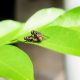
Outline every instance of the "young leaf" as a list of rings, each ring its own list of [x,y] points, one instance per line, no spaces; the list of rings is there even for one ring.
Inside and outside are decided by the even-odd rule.
[[[70,54],[78,56],[80,56],[80,7],[76,7],[78,8],[75,8],[66,12],[62,15],[58,17],[55,21],[53,21],[49,24],[46,23],[46,25],[37,27],[36,29],[34,28],[36,30],[40,32],[45,36],[47,36],[46,40],[45,38],[41,43],[37,43],[33,42],[35,43],[32,42],[32,44],[35,44],[46,48],[60,52],[66,54]],[[27,28],[27,24],[26,22],[26,26]],[[31,45],[31,42],[30,43]]]
[[[33,66],[31,61],[27,54],[22,51],[16,47],[11,45],[2,45],[4,46],[0,46],[0,77],[2,77],[6,79],[7,80],[34,80],[33,75],[34,77],[33,72]]]
[[[0,24],[0,45],[5,44],[11,43],[10,42],[12,39],[13,41],[15,36],[22,27],[22,25],[21,27],[22,23],[16,21],[10,20],[3,20],[5,21],[1,21]]]
[[[80,31],[80,7],[79,7],[72,9],[68,11],[61,16],[57,19],[54,21],[55,22],[50,25],[65,27],[66,28],[67,28],[75,30]]]

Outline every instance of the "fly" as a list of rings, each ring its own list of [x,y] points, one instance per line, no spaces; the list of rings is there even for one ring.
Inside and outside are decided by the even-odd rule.
[[[28,36],[23,39],[30,42],[41,42],[44,38],[43,34],[37,31],[33,30],[31,32],[31,36]]]

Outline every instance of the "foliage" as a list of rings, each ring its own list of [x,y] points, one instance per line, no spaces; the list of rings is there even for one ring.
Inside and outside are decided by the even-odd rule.
[[[31,61],[27,54],[26,54],[21,50],[14,46],[10,45],[2,45],[4,46],[0,46],[0,77],[3,77],[7,79],[5,80],[34,80],[33,73],[33,66]]]
[[[14,43],[19,41],[23,42],[30,44],[32,44],[44,47],[45,48],[59,52],[64,54],[68,54],[78,56],[80,56],[80,23],[80,7],[78,7],[73,9],[72,9],[68,11],[64,12],[64,10],[57,8],[49,8],[43,9],[34,14],[31,18],[30,17],[26,23],[23,23],[11,20],[5,20],[0,22],[0,76],[4,77],[8,79],[19,80],[34,80],[33,66],[31,61],[27,55],[22,51],[16,47],[9,44]],[[30,34],[32,30],[35,30],[43,34],[45,38],[40,42],[29,42],[27,41],[25,42],[24,37],[26,36],[30,36]]]

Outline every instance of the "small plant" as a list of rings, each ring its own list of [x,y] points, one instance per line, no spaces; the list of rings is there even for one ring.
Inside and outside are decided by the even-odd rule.
[[[34,14],[27,22],[23,23],[11,20],[5,20],[0,22],[0,76],[6,78],[8,80],[34,80],[34,74],[33,67],[32,63],[27,54],[26,54],[21,50],[14,46],[10,44],[15,43],[19,41],[29,44],[34,44],[48,49],[60,52],[64,54],[68,54],[78,56],[80,56],[80,7],[76,7],[78,8],[75,8],[65,12],[64,10],[57,8],[49,8],[43,9]]]

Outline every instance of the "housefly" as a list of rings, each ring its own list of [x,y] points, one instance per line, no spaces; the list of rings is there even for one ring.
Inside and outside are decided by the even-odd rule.
[[[44,38],[43,34],[37,31],[33,30],[31,32],[31,36],[28,36],[23,39],[30,42],[41,42]]]

